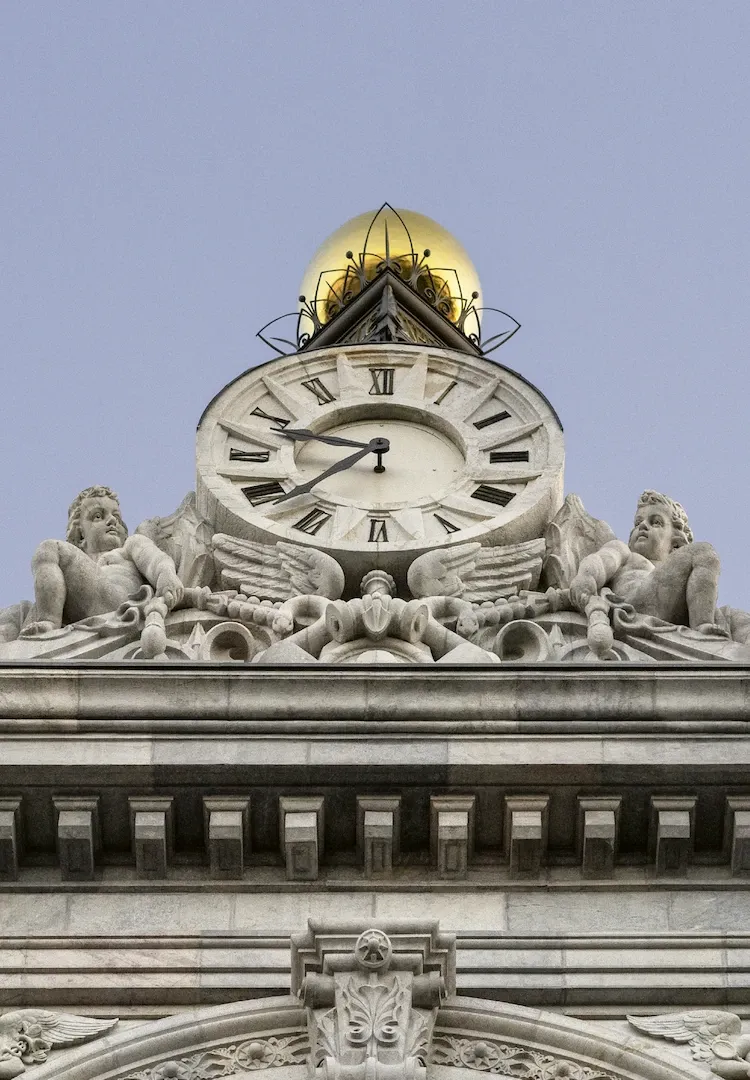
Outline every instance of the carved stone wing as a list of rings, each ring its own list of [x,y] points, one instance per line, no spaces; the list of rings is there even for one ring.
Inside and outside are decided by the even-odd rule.
[[[479,603],[513,595],[520,590],[534,590],[538,584],[545,547],[544,540],[539,539],[518,544],[499,547],[482,547],[478,542],[428,552],[414,560],[408,570],[407,581],[412,595],[417,598],[436,596],[459,597],[468,602]]]
[[[607,542],[616,538],[607,522],[594,518],[587,513],[580,498],[573,493],[566,497],[562,507],[545,531],[546,550],[543,571],[545,585],[560,588],[567,588],[571,583],[583,558],[597,550]]]
[[[341,598],[344,588],[344,573],[337,561],[327,554],[310,547],[280,542],[275,545],[264,544],[231,537],[225,534],[216,534],[213,539],[214,561],[223,587],[239,589],[248,595],[273,601],[284,601],[299,595],[319,595],[333,600]]]
[[[627,1021],[638,1030],[655,1038],[660,1038],[681,1044],[688,1043],[694,1058],[705,1060],[709,1060],[713,1057],[710,1046],[717,1039],[740,1035],[742,1026],[741,1021],[737,1014],[716,1010],[696,1010],[679,1013],[637,1017],[628,1015]]]
[[[118,1023],[117,1019],[102,1020],[89,1017],[37,1009],[26,1009],[0,1014],[0,1047],[18,1053],[22,1062],[26,1065],[46,1060],[48,1051],[53,1047],[68,1046],[91,1039],[111,1029]]]
[[[196,509],[194,492],[189,492],[176,511],[167,517],[156,517],[145,521],[138,526],[136,533],[147,536],[174,561],[178,576],[185,587],[200,587],[211,584],[214,574],[214,569],[211,548],[212,529],[209,523],[200,517]]]

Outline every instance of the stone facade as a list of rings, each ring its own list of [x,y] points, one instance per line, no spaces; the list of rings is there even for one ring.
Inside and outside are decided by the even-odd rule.
[[[273,1068],[282,1080],[404,1080],[482,1072],[532,1078],[665,1080],[714,1072],[731,1080],[749,1076],[750,927],[750,615],[715,605],[720,560],[711,545],[695,539],[682,506],[651,489],[641,494],[627,544],[562,489],[562,432],[553,408],[524,378],[484,357],[481,338],[466,333],[469,302],[446,307],[424,286],[425,258],[412,250],[358,262],[361,288],[291,354],[241,376],[212,401],[198,429],[198,487],[173,514],[144,521],[129,537],[114,491],[89,487],[72,503],[65,539],[45,540],[34,553],[35,596],[0,613],[0,1080],[31,1070],[39,1077],[204,1080]]]

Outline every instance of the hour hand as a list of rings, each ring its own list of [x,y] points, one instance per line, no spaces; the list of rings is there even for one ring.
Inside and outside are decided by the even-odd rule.
[[[328,445],[353,447],[361,450],[370,444],[333,436],[317,435],[306,429],[293,429],[285,428],[280,434],[294,441],[317,441]]]
[[[300,494],[306,493],[323,480],[350,467],[370,453],[375,453],[380,464],[382,455],[389,450],[389,440],[382,438],[376,438],[361,447],[358,451],[335,463],[326,470],[311,480],[294,488],[279,498],[275,500],[275,505],[282,503]],[[384,472],[383,466],[379,464],[377,468]]]

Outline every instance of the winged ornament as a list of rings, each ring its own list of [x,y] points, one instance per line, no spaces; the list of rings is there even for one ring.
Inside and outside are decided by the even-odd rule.
[[[408,569],[407,582],[412,595],[417,599],[435,596],[457,597],[469,603],[482,603],[510,596],[522,590],[533,590],[538,585],[545,548],[543,538],[522,543],[498,547],[484,547],[478,542],[430,551],[416,558]]]
[[[661,1014],[653,1016],[627,1016],[628,1022],[636,1029],[653,1037],[688,1045],[694,1059],[709,1061],[715,1056],[725,1057],[727,1047],[734,1053],[736,1039],[741,1034],[742,1024],[738,1015],[720,1010],[695,1010],[678,1013]]]
[[[104,1020],[90,1017],[37,1009],[25,1009],[3,1013],[0,1017],[0,1080],[10,1080],[24,1072],[27,1066],[46,1061],[50,1050],[60,1047],[71,1046],[96,1037],[113,1028],[118,1022],[117,1018]]]
[[[231,537],[225,534],[216,534],[213,538],[213,549],[216,571],[223,588],[232,588],[259,599],[282,602],[296,596],[315,595],[335,600],[340,598],[344,590],[345,579],[343,570],[337,561],[326,553],[310,547],[282,542],[266,544]]]

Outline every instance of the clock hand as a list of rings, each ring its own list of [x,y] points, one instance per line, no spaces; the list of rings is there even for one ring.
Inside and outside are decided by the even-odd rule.
[[[280,434],[294,441],[302,440],[306,441],[311,440],[317,441],[325,444],[337,446],[347,446],[359,448],[365,448],[369,444],[339,437],[320,435],[316,435],[306,429],[284,429]]]
[[[385,470],[381,463],[381,454],[386,453],[390,446],[389,440],[382,438],[376,438],[371,440],[360,450],[336,463],[311,480],[294,488],[279,498],[275,500],[275,506],[297,495],[308,492],[321,481],[337,473],[345,470],[371,452],[377,454],[380,472]]]

